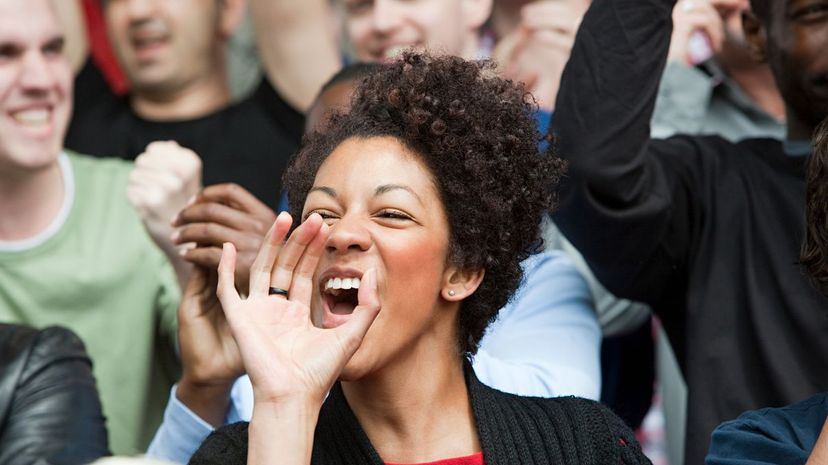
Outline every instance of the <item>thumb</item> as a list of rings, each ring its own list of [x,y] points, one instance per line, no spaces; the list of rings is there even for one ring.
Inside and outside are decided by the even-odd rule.
[[[179,327],[197,317],[202,313],[205,296],[207,292],[215,292],[210,287],[207,269],[199,266],[193,268],[182,295],[181,301],[178,308],[178,315]]]
[[[368,330],[375,320],[380,311],[381,307],[377,292],[377,286],[376,271],[372,268],[367,271],[363,276],[358,293],[358,304],[353,313],[352,317],[344,324],[334,329],[342,345],[345,350],[346,360],[350,358],[360,346]]]
[[[191,297],[200,295],[203,291],[207,284],[207,272],[203,267],[195,266],[192,271],[186,285],[183,298]]]

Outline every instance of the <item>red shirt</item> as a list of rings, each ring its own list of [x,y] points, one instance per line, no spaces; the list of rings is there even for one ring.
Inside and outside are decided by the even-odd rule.
[[[483,454],[481,452],[469,456],[440,460],[432,462],[417,464],[415,465],[484,465]],[[386,465],[407,465],[389,462],[385,462]]]

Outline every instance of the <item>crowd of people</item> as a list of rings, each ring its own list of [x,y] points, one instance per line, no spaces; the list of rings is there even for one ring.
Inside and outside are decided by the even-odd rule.
[[[807,0],[0,0],[0,465],[163,464],[591,464],[828,464],[828,213],[828,1]],[[644,417],[663,417],[668,457],[653,452]],[[237,60],[251,48],[257,60]]]

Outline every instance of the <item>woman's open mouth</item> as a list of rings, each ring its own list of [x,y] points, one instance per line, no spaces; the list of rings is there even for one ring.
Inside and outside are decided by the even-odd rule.
[[[323,311],[322,326],[326,328],[333,328],[345,323],[350,318],[359,302],[358,294],[362,276],[362,271],[353,269],[331,268],[319,277],[319,289],[322,302]]]
[[[360,282],[360,278],[337,278],[328,279],[322,294],[325,304],[327,310],[336,315],[347,315],[352,313],[354,309],[358,304],[358,293]]]

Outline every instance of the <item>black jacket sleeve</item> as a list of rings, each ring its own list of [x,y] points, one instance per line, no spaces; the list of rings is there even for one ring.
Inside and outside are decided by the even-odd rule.
[[[79,338],[67,330],[55,327],[37,331],[26,328],[5,326],[0,328],[0,377],[0,463],[7,465],[29,465],[43,461],[53,465],[81,465],[109,454],[104,419],[89,359]]]
[[[664,140],[650,140],[650,121],[667,55],[672,26],[671,17],[674,0],[595,0],[584,19],[562,78],[552,129],[559,154],[569,162],[569,174],[562,184],[561,205],[554,218],[557,225],[584,256],[597,277],[615,295],[645,302],[656,308],[667,299],[672,303],[685,294],[687,261],[700,225],[701,205],[698,194],[703,189],[709,164],[698,138],[680,137]]]
[[[239,422],[220,427],[209,435],[190,459],[187,465],[243,465],[247,463],[249,422]]]

